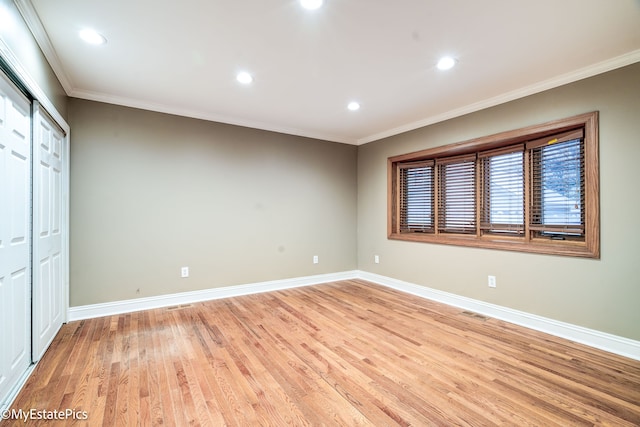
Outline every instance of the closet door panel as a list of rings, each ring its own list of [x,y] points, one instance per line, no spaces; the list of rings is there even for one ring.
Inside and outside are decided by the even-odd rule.
[[[30,103],[1,72],[0,74],[0,403],[4,402],[11,390],[26,371],[31,362],[31,169],[31,146]]]
[[[62,176],[63,166],[62,143],[64,136],[63,132],[40,106],[37,102],[34,102],[33,124],[34,128],[34,162],[33,175],[34,225],[35,229],[33,255],[34,260],[33,297],[33,317],[34,321],[33,346],[33,361],[40,359],[62,325],[64,318],[64,277],[61,263],[63,259],[62,212],[63,183]]]

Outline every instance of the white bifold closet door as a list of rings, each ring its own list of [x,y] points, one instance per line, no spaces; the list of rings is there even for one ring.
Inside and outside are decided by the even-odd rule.
[[[31,362],[31,173],[31,121],[30,112],[31,104],[0,71],[0,404],[4,401],[8,394],[25,373]]]
[[[64,133],[41,107],[38,102],[34,100],[33,111],[33,261],[33,348],[32,353],[34,362],[40,359],[64,322],[64,265],[65,257],[63,251],[63,177]]]

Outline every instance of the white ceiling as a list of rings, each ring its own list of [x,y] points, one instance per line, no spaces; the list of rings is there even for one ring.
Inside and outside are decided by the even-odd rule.
[[[296,0],[15,0],[69,96],[352,144],[365,143],[484,108],[640,61],[640,0],[325,0],[323,8],[312,12],[301,8]],[[109,40],[103,46],[88,46],[76,36],[83,27],[93,27]],[[458,63],[454,69],[443,73],[434,64],[445,54],[456,56]],[[234,80],[239,70],[251,71],[255,80],[247,87]],[[354,113],[345,107],[353,99],[363,107]]]

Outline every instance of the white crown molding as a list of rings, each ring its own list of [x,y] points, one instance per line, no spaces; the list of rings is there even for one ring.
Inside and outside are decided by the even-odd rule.
[[[518,99],[571,83],[635,63],[640,61],[640,49],[633,51],[562,75],[487,99],[414,122],[397,127],[357,140],[356,144],[361,145],[389,137],[454,118],[509,102]]]
[[[640,341],[633,340],[567,323],[524,312],[422,286],[369,272],[359,271],[359,277],[365,280],[414,295],[488,316],[579,343],[636,360],[640,360]]]
[[[68,321],[72,321],[192,303],[312,285],[351,279],[361,279],[424,298],[467,310],[522,326],[636,360],[640,360],[640,342],[610,334],[500,306],[376,274],[358,270],[350,271],[232,286],[144,298],[73,307],[68,310]]]
[[[590,77],[635,63],[640,61],[640,49],[528,86],[446,112],[361,138],[349,138],[342,136],[321,133],[263,123],[256,121],[195,111],[157,104],[135,99],[82,90],[75,88],[55,50],[41,21],[30,0],[13,0],[68,96],[176,115],[252,128],[333,142],[355,145],[361,145],[437,123],[498,105]]]
[[[48,97],[36,81],[26,69],[7,45],[4,40],[0,38],[0,56],[4,60],[11,70],[35,99],[39,101],[44,108],[64,131],[68,138],[70,130],[70,126],[59,112],[53,103]]]
[[[75,88],[60,59],[33,5],[30,0],[13,0],[43,53],[68,96],[151,111],[240,126],[308,138],[353,145],[357,145],[357,139],[317,132],[311,132],[300,129],[274,125],[233,117],[208,113],[173,107],[131,98],[83,90]]]
[[[145,110],[169,114],[203,120],[244,127],[320,140],[347,144],[352,145],[356,145],[357,141],[355,139],[345,138],[341,136],[316,132],[311,132],[300,129],[274,125],[261,122],[222,115],[207,113],[155,103],[148,102],[136,99],[90,91],[75,89],[68,94],[72,97]]]
[[[62,63],[58,56],[38,15],[30,0],[13,0],[40,48],[68,96],[72,92],[73,86],[70,79],[65,71]]]
[[[632,64],[640,61],[640,49],[611,59],[522,88],[433,116],[390,129],[367,137],[357,139],[334,135],[306,131],[301,129],[276,126],[260,122],[232,117],[177,108],[165,105],[151,103],[135,99],[88,91],[74,89],[69,92],[69,96],[90,100],[158,112],[211,121],[310,138],[353,145],[361,145],[461,116],[495,106],[561,86]]]

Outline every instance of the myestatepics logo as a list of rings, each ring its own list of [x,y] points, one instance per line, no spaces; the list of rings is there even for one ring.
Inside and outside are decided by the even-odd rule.
[[[73,409],[53,410],[42,410],[33,408],[28,410],[18,409],[7,409],[2,412],[2,420],[21,420],[25,422],[33,420],[88,420],[88,411],[78,411]]]

